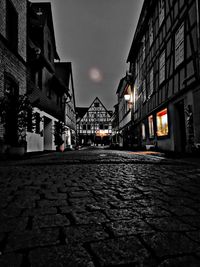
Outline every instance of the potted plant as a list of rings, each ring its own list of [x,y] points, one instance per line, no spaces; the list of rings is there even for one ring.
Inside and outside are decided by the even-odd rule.
[[[63,134],[65,133],[66,127],[64,123],[65,122],[60,121],[56,121],[58,122],[55,122],[54,129],[54,141],[56,146],[56,150],[59,151],[63,152],[64,150],[64,145]]]
[[[3,95],[5,96],[0,99],[0,112],[1,122],[4,126],[5,132],[4,137],[4,141],[7,146],[7,152],[12,155],[22,155],[25,153],[26,149],[26,130],[28,122],[28,113],[32,111],[32,107],[30,102],[26,94],[24,95],[15,96],[13,95]]]

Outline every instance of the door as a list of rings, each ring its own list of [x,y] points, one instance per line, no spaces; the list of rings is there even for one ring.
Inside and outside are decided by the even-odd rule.
[[[186,148],[186,131],[185,114],[185,109],[184,100],[182,100],[175,104],[175,151],[180,152],[185,152]]]

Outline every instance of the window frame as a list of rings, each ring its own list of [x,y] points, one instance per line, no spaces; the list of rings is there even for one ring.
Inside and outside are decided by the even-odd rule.
[[[185,25],[183,21],[180,26],[178,28],[175,33],[174,40],[174,63],[175,69],[184,61],[185,57]],[[180,33],[182,36],[182,37],[179,41]]]
[[[154,117],[152,114],[148,116],[148,122],[149,136],[150,139],[155,137],[154,122]]]
[[[165,74],[166,66],[166,56],[165,49],[161,54],[159,58],[159,84],[161,84],[165,81],[166,77],[166,72]]]
[[[158,138],[165,138],[169,136],[169,121],[168,108],[165,108],[161,110],[156,113],[156,134]],[[158,119],[159,117],[161,118],[165,116],[166,114],[167,124],[167,132],[163,134],[159,134],[157,133],[162,132],[162,128],[161,128],[162,126],[164,128],[162,124],[161,127],[160,127],[159,127],[158,123],[159,123]],[[163,123],[162,120],[161,123]],[[162,114],[163,112],[163,116]]]

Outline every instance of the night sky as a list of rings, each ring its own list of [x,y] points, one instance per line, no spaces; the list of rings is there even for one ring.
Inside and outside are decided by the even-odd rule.
[[[57,51],[60,57],[61,61],[71,61],[72,63],[76,106],[89,106],[96,96],[100,98],[104,105],[109,109],[113,108],[117,101],[116,92],[120,79],[124,76],[129,67],[126,62],[131,44],[142,6],[144,0],[47,0],[37,1],[33,0],[32,2],[51,2],[53,14],[53,19]]]

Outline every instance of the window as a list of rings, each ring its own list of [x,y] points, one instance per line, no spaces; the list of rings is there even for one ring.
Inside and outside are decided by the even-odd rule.
[[[86,124],[83,124],[82,129],[85,130],[86,130]]]
[[[87,126],[87,130],[91,130],[91,125],[89,123]]]
[[[164,19],[164,0],[159,0],[159,25],[160,27]]]
[[[146,80],[143,80],[143,104],[146,100]]]
[[[10,1],[11,0],[7,0],[6,3],[6,37],[11,47],[12,48],[16,50],[17,50],[18,46],[18,15],[13,5]]]
[[[154,80],[153,77],[154,79],[153,75],[153,68],[151,68],[150,73],[150,84],[149,89],[150,87],[149,96],[150,97],[153,93]]]
[[[149,138],[153,138],[154,136],[154,126],[153,119],[153,115],[150,115],[148,118],[149,133]]]
[[[182,61],[183,63],[184,57],[184,24],[182,24],[179,28],[175,35],[175,69]]]
[[[167,108],[157,113],[156,117],[157,123],[157,136],[164,136],[168,135],[168,121]]]
[[[97,102],[95,102],[94,105],[94,107],[99,107],[99,103]]]
[[[143,140],[146,139],[145,125],[146,124],[142,123],[142,138]]]
[[[142,54],[143,62],[144,62],[146,54],[146,48],[145,44],[146,40],[145,42],[145,36],[143,36],[142,41]]]
[[[108,125],[105,125],[105,129],[108,130]]]
[[[153,41],[153,24],[152,19],[150,19],[149,28],[149,37],[150,47],[152,45]]]
[[[165,79],[165,50],[161,55],[159,59],[159,83],[161,84]]]
[[[100,124],[99,127],[99,129],[103,130],[103,124]]]

